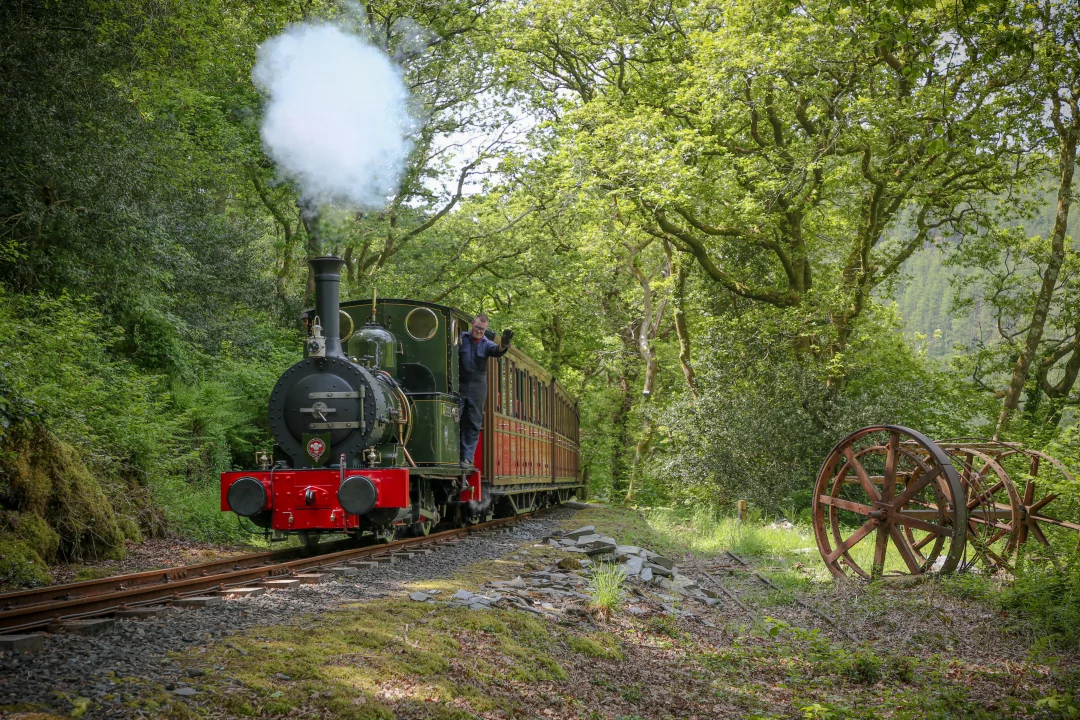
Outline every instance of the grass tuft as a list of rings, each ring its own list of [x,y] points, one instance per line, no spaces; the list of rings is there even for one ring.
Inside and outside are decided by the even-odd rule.
[[[590,606],[604,616],[609,616],[620,605],[624,595],[624,587],[626,579],[626,574],[620,567],[609,564],[598,564],[593,567],[589,577],[588,590],[591,599]]]

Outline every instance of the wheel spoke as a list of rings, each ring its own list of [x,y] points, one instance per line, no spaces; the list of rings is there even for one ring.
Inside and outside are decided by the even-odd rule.
[[[818,501],[823,504],[832,506],[866,516],[874,509],[867,505],[858,503],[829,495],[819,495]]]
[[[1052,517],[1040,514],[1036,515],[1029,515],[1029,519],[1036,521],[1063,527],[1080,532],[1080,525],[1073,523],[1056,519]]]
[[[966,509],[971,510],[980,504],[991,498],[993,494],[1004,487],[1004,481],[999,480],[996,484],[984,492],[979,494],[979,496],[969,501]]]
[[[998,529],[1011,530],[1011,526],[1007,524],[1001,523],[994,520],[990,520],[977,516],[969,516],[969,524],[975,524],[984,525]]]
[[[969,484],[974,456],[967,452],[964,457],[964,462],[961,475],[961,482],[965,487]]]
[[[926,536],[914,544],[913,549],[917,551],[921,551],[921,548],[939,536],[930,532]]]
[[[907,565],[912,574],[919,574],[921,571],[921,566],[915,556],[914,551],[903,534],[896,525],[889,527],[889,533],[894,544]]]
[[[1030,528],[1031,534],[1035,536],[1038,541],[1047,547],[1052,549],[1052,547],[1048,540],[1036,522],[1031,521],[1028,526]]]
[[[897,513],[893,515],[893,522],[897,524],[903,525],[923,530],[934,535],[940,535],[945,536],[950,534],[949,530],[943,526],[917,519],[901,513]]]
[[[919,477],[917,480],[907,486],[904,491],[895,497],[892,505],[896,508],[901,508],[905,505],[919,492],[923,489],[931,482],[937,478],[941,471],[941,466],[935,466],[928,472]]]
[[[854,470],[860,483],[872,501],[878,501],[882,498],[874,485],[865,469],[856,457],[850,446],[844,448],[844,454],[849,464]]]
[[[1050,494],[1027,508],[1029,515],[1035,514],[1045,506],[1057,498],[1058,494]]]
[[[888,502],[895,496],[896,471],[898,456],[898,451],[899,439],[897,433],[891,431],[889,437],[882,492],[882,501]]]
[[[855,532],[842,542],[831,552],[825,558],[827,563],[835,562],[838,558],[859,542],[877,526],[878,521],[871,519],[858,528]]]

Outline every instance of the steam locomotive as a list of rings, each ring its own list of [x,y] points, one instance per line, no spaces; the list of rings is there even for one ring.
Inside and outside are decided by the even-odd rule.
[[[269,533],[296,534],[304,545],[315,545],[324,533],[341,533],[384,542],[400,534],[426,535],[440,524],[458,526],[525,512],[567,500],[582,488],[579,472],[579,417],[577,403],[544,368],[514,347],[504,357],[488,359],[488,397],[474,467],[463,469],[459,463],[458,342],[472,319],[454,308],[425,302],[395,299],[339,302],[341,259],[332,256],[310,259],[315,285],[316,307],[305,312],[305,356],[281,375],[268,400],[269,424],[276,443],[272,453],[258,456],[258,469],[221,473],[221,509],[247,518]]]

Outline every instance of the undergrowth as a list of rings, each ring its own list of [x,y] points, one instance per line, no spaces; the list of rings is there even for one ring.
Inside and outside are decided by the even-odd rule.
[[[963,573],[943,578],[943,586],[952,593],[980,601],[1021,621],[1037,646],[1050,651],[1074,649],[1080,644],[1080,552],[1075,549],[1059,554],[1060,569],[1048,564],[1028,562],[1021,557],[1012,576],[991,576]]]
[[[232,515],[219,511],[218,473],[252,463],[255,448],[270,446],[264,403],[281,370],[292,361],[297,351],[287,335],[264,323],[245,323],[247,347],[242,351],[225,338],[212,354],[183,340],[183,327],[135,338],[108,323],[86,298],[14,295],[0,288],[0,556],[0,584],[35,584],[48,581],[47,565],[54,561],[121,556],[125,542],[172,531],[194,539],[212,541],[247,540]],[[182,354],[182,361],[149,365],[120,351],[135,341],[150,356]],[[154,342],[169,345],[157,351]]]

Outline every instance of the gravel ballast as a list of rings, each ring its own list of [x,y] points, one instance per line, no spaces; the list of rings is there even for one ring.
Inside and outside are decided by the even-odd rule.
[[[575,511],[564,506],[537,517],[523,519],[508,527],[462,537],[457,544],[432,545],[432,553],[360,570],[359,574],[336,577],[324,583],[267,592],[258,596],[229,599],[197,609],[178,609],[161,616],[135,620],[117,619],[111,632],[96,636],[80,636],[61,633],[46,635],[44,651],[31,654],[0,652],[0,709],[51,709],[67,714],[80,705],[87,708],[83,718],[119,718],[147,716],[137,707],[140,690],[165,688],[179,698],[198,698],[198,692],[188,674],[167,653],[183,651],[205,652],[207,645],[227,642],[228,636],[256,627],[310,622],[312,614],[340,608],[345,603],[375,599],[403,591],[406,584],[442,578],[477,561],[498,558],[522,544],[549,535]],[[207,667],[204,672],[211,675],[223,669]]]

